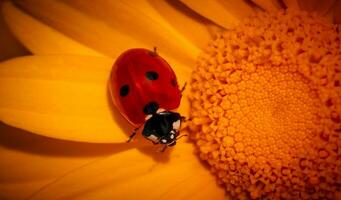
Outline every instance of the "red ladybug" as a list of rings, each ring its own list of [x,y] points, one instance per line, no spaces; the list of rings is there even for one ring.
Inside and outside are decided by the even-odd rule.
[[[120,112],[130,123],[136,127],[129,138],[128,142],[134,137],[138,129],[144,125],[142,135],[156,144],[165,144],[165,147],[170,146],[174,146],[179,135],[179,130],[181,122],[184,118],[179,113],[170,111],[178,108],[181,100],[182,93],[179,89],[176,76],[174,72],[168,63],[154,51],[138,48],[140,49],[131,49],[126,51],[119,56],[112,68],[110,82],[110,90],[115,104]]]

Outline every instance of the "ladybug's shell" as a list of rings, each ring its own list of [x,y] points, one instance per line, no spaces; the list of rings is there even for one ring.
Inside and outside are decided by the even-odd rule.
[[[143,110],[148,103],[154,102],[158,104],[161,109],[172,110],[178,108],[181,100],[181,93],[178,86],[176,76],[174,72],[168,63],[154,52],[146,49],[130,49],[121,54],[113,66],[111,74],[110,83],[111,94],[116,106],[120,112],[129,122],[135,126],[138,126],[144,123],[146,115]],[[155,80],[155,76],[150,80],[146,74],[152,72],[158,75]],[[122,94],[122,86],[129,87],[128,94],[126,89]]]

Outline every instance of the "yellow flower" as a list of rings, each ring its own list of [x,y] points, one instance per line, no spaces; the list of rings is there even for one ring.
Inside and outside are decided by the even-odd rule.
[[[338,30],[339,26],[335,26],[312,14],[295,11],[277,12],[278,13],[256,15],[234,29],[218,35],[199,59],[197,68],[192,75],[191,114],[193,122],[189,125],[195,134],[194,138],[199,149],[200,157],[209,163],[213,172],[226,187],[232,196],[240,198],[261,198],[267,196],[275,199],[284,198],[332,198],[340,182],[336,177],[340,175],[340,142],[341,90],[340,86],[341,78],[339,71],[341,58],[340,51],[341,44]]]
[[[188,199],[225,199],[225,190],[217,185],[214,177],[198,159],[191,144],[186,142],[181,142],[173,149],[161,154],[157,152],[156,148],[138,136],[133,143],[124,143],[133,128],[119,114],[108,96],[107,83],[111,67],[116,57],[126,49],[138,47],[147,48],[158,47],[158,52],[171,64],[177,75],[181,85],[190,80],[191,72],[196,64],[196,59],[209,41],[214,38],[217,32],[234,28],[245,18],[255,13],[266,11],[277,11],[286,7],[318,12],[336,23],[340,22],[341,1],[317,1],[275,0],[256,0],[247,3],[239,0],[230,0],[226,1],[214,0],[206,2],[189,0],[177,1],[132,1],[126,0],[93,2],[89,0],[57,1],[22,0],[13,2],[4,1],[2,5],[2,13],[8,25],[14,34],[33,55],[0,62],[0,121],[16,128],[1,124],[0,169],[0,197],[7,199]],[[185,116],[191,113],[186,90],[179,111]],[[205,119],[192,119],[197,124],[206,124]],[[242,149],[244,144],[239,144],[237,149]],[[225,139],[227,145],[232,141]]]

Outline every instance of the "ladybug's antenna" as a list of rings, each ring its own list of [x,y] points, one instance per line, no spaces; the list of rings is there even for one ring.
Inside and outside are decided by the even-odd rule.
[[[155,45],[153,49],[155,54],[157,55],[157,47]]]
[[[179,139],[185,136],[189,136],[186,134],[182,134],[184,135],[180,135],[179,138],[178,136],[176,140],[178,141]]]

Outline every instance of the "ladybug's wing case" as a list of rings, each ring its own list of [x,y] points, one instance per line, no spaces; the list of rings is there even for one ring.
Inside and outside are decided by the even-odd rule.
[[[136,126],[144,123],[146,114],[142,111],[148,103],[155,102],[162,108],[169,110],[175,109],[179,106],[181,98],[181,93],[178,86],[175,74],[167,62],[154,52],[144,49],[132,49],[125,52],[118,58],[113,67],[111,75],[110,87],[113,99],[115,104],[123,116],[131,123]]]

